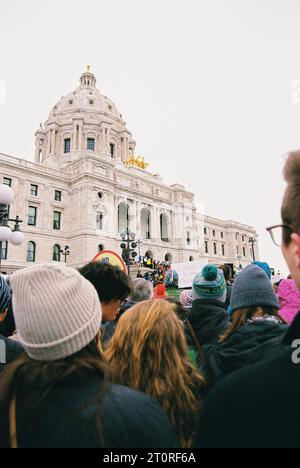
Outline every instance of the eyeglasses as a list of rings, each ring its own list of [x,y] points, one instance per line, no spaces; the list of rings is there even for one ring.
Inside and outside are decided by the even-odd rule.
[[[270,227],[266,229],[269,233],[273,241],[276,246],[281,247],[284,245],[289,244],[291,235],[295,230],[291,225],[285,224],[281,224],[283,225],[278,225]]]

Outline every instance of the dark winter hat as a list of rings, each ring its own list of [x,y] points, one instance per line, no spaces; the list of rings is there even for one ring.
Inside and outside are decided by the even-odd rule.
[[[201,273],[197,274],[194,279],[193,286],[193,299],[211,299],[218,300],[222,302],[226,302],[226,296],[227,292],[225,279],[222,271],[218,269],[216,265],[206,265],[203,269]]]
[[[280,308],[278,299],[273,288],[271,283],[263,269],[255,265],[250,265],[243,269],[237,277],[233,286],[232,291],[230,304],[231,312],[244,308],[264,306],[276,309]]]
[[[5,279],[0,274],[0,313],[4,312],[8,307],[10,303],[11,299],[11,291],[9,286]]]

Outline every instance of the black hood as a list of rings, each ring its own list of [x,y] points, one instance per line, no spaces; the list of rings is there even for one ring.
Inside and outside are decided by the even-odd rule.
[[[195,301],[194,300],[190,314],[190,322],[194,330],[201,345],[214,344],[218,342],[220,337],[229,326],[229,318],[227,312],[226,304],[216,300],[205,300],[199,299]]]
[[[273,356],[283,350],[282,340],[288,327],[284,324],[264,320],[245,324],[234,332],[225,342],[212,346],[207,346],[204,350],[207,361],[205,365],[209,373],[210,378],[215,382],[224,377],[228,374],[247,365],[253,364]]]

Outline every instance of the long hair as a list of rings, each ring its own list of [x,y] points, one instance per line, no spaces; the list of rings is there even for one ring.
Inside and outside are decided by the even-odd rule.
[[[268,316],[277,318],[279,322],[285,323],[280,316],[277,309],[261,306],[263,307],[255,307],[243,308],[235,311],[232,317],[232,324],[225,333],[225,334],[220,337],[220,342],[224,342],[234,333],[241,327],[245,325],[247,321],[255,317],[261,317]]]
[[[195,429],[200,406],[200,389],[205,379],[191,364],[188,357],[188,350],[182,322],[178,318],[174,310],[175,305],[163,300],[152,300],[137,304],[126,312],[120,319],[114,335],[105,352],[105,357],[115,369],[118,383],[140,391],[158,400],[171,421],[183,447],[190,447]]]
[[[91,343],[78,353],[64,359],[48,362],[41,362],[33,360],[25,353],[10,364],[6,366],[0,376],[0,401],[1,415],[6,414],[6,410],[20,388],[29,388],[37,382],[43,388],[43,394],[34,407],[30,411],[29,418],[32,419],[42,403],[56,386],[62,383],[72,377],[85,378],[89,375],[98,375],[102,381],[99,391],[93,402],[88,402],[87,405],[95,403],[97,412],[96,419],[96,428],[100,447],[103,443],[103,436],[101,428],[101,407],[102,399],[106,389],[106,381],[111,378],[109,368],[105,361],[99,345],[100,336],[97,336]],[[22,420],[18,421],[18,427],[22,427]]]

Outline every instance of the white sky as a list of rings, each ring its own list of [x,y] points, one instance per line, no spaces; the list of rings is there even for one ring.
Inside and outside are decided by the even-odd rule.
[[[114,101],[137,141],[137,151],[151,163],[150,170],[160,173],[166,181],[183,183],[196,193],[197,200],[204,203],[207,214],[225,219],[235,219],[258,228],[260,235],[261,257],[277,268],[287,270],[280,254],[263,229],[280,221],[280,205],[284,188],[282,178],[283,154],[300,146],[300,80],[300,36],[300,0],[294,0],[87,0],[0,0],[0,152],[34,159],[34,133],[59,98],[78,86],[78,79],[86,64],[90,64],[97,78],[99,89]]]

